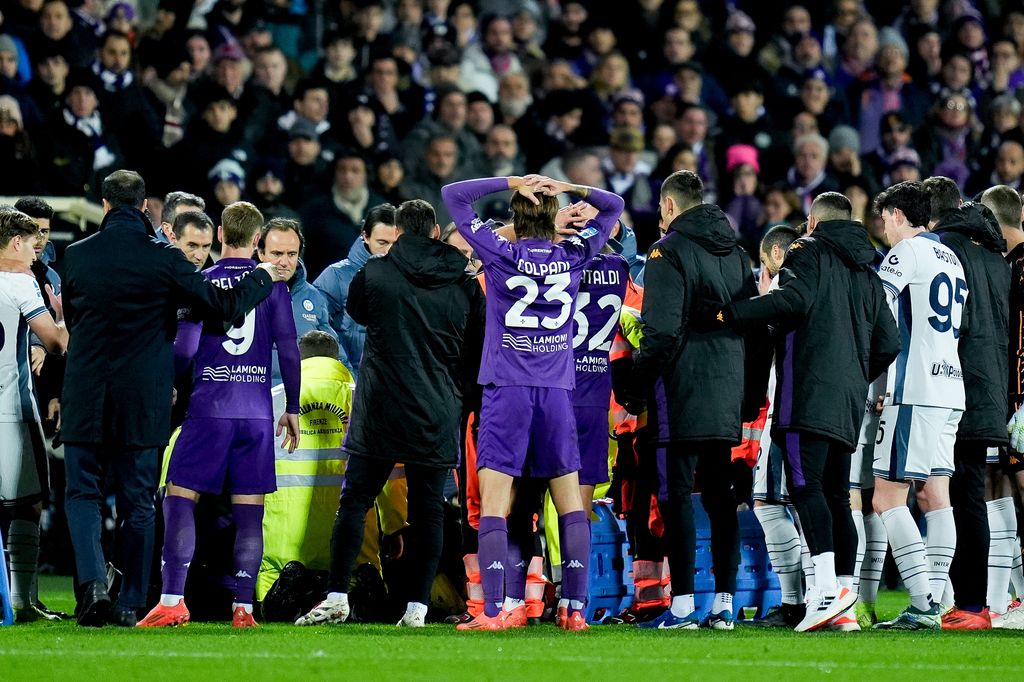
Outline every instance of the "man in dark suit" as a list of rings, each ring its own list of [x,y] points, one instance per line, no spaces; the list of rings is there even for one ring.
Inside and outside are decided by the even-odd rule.
[[[239,319],[270,294],[272,282],[282,280],[275,266],[264,264],[232,289],[222,290],[210,284],[176,248],[155,242],[150,222],[144,214],[146,191],[142,176],[122,169],[107,176],[101,185],[105,216],[98,233],[67,248],[65,257],[64,306],[69,332],[74,339],[69,346],[62,402],[67,482],[67,515],[75,554],[80,601],[78,612],[79,625],[98,626],[105,624],[112,602],[107,592],[105,561],[100,541],[101,525],[100,507],[105,497],[104,481],[111,480],[117,499],[124,581],[111,621],[119,625],[132,626],[145,603],[154,537],[154,495],[157,483],[160,451],[169,439],[172,395],[173,355],[177,308],[188,305],[202,309],[210,316],[224,320]]]

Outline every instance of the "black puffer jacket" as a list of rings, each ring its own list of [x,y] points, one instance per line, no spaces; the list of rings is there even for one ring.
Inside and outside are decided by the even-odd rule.
[[[967,299],[965,315],[971,322],[959,338],[959,355],[964,378],[966,408],[958,428],[957,441],[979,443],[993,448],[1007,444],[1006,420],[1007,402],[1005,392],[1009,371],[1008,361],[1010,269],[1002,255],[1006,248],[1006,243],[996,222],[988,208],[980,204],[966,203],[958,209],[947,211],[932,230],[956,255],[963,266],[970,294]]]
[[[766,322],[775,323],[778,336],[775,361],[777,378],[773,430],[807,432],[828,438],[854,450],[863,414],[869,382],[881,374],[901,351],[898,332],[880,280],[871,266],[876,256],[862,224],[851,221],[822,221],[810,236],[794,241],[780,272],[778,290],[727,306],[723,312],[726,323],[740,329]]]
[[[756,287],[747,255],[738,244],[736,234],[720,207],[703,203],[686,211],[672,222],[666,235],[650,249],[644,276],[645,290],[642,315],[644,332],[629,393],[648,402],[649,433],[660,442],[700,441],[740,442],[744,411],[746,342],[744,336],[730,329],[694,326],[709,301],[729,302],[756,294]],[[764,398],[764,385],[757,402]],[[656,387],[659,376],[664,382]]]
[[[346,308],[353,321],[367,328],[345,450],[354,455],[422,465],[451,468],[457,465],[460,449],[460,426],[467,362],[479,363],[485,315],[483,293],[477,281],[465,273],[466,259],[458,250],[442,242],[407,233],[399,238],[386,256],[370,259],[351,281]]]

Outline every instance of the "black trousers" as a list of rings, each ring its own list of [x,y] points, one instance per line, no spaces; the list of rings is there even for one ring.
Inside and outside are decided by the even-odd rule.
[[[856,556],[857,535],[850,508],[849,487],[851,453],[847,447],[825,438],[800,432],[791,431],[772,436],[783,452],[789,495],[798,513],[811,556],[834,551],[837,576],[849,576],[853,574]]]
[[[66,511],[75,557],[78,586],[84,586],[93,581],[106,581],[106,562],[101,544],[102,522],[101,506],[104,502],[106,493],[104,483],[109,475],[113,476],[119,526],[117,531],[124,581],[118,600],[119,607],[138,609],[145,608],[154,543],[155,495],[159,474],[159,449],[133,449],[65,444],[66,494]]]
[[[739,533],[736,501],[732,489],[731,444],[719,442],[692,442],[669,446],[666,460],[668,496],[662,512],[665,525],[665,545],[670,566],[673,596],[694,594],[696,535],[692,498],[695,474],[699,475],[703,505],[709,517],[711,526],[711,544],[716,592],[735,593],[737,568],[739,561]]]
[[[407,601],[429,604],[430,589],[436,574],[443,543],[444,487],[452,470],[406,463],[405,469],[408,485],[408,522],[411,530],[405,537],[408,562],[415,574],[409,576]],[[327,588],[333,592],[348,592],[354,563],[362,545],[366,515],[387,482],[395,465],[394,461],[365,457],[351,456],[348,462],[340,503],[331,538],[331,566]]]
[[[957,535],[957,544],[950,568],[950,578],[955,591],[956,606],[960,608],[969,607],[980,609],[986,605],[987,596],[988,563],[990,544],[990,534],[985,496],[986,461],[986,448],[984,444],[958,441],[954,448],[955,471],[950,484],[950,495]]]

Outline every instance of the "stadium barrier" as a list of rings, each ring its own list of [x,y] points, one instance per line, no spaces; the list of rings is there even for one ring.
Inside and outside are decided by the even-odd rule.
[[[597,500],[592,506],[598,520],[592,520],[589,590],[586,618],[589,623],[600,623],[606,618],[617,614],[632,603],[634,591],[632,571],[632,559],[624,520],[618,518],[614,512],[610,500]]]

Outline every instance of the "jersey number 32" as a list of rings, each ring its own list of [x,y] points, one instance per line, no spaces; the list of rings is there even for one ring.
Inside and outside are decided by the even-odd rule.
[[[612,336],[619,318],[623,299],[614,294],[606,294],[597,299],[595,306],[608,316],[598,330],[588,339],[590,332],[590,323],[592,316],[596,322],[600,320],[600,316],[591,311],[591,316],[587,315],[587,309],[591,302],[591,292],[582,291],[577,295],[574,321],[577,329],[572,345],[574,350],[579,348],[586,342],[586,352],[599,351],[610,351],[612,342]]]

